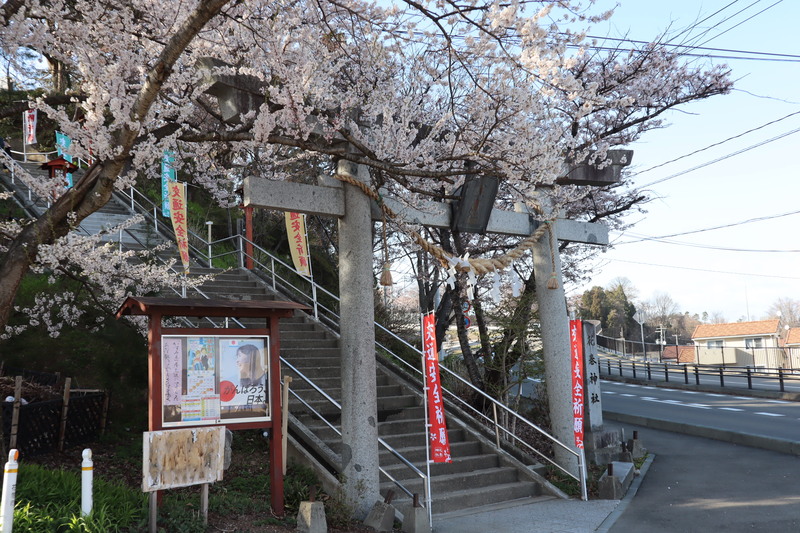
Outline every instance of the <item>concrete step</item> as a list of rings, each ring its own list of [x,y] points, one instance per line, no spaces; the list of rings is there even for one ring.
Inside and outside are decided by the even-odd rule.
[[[540,487],[536,483],[524,481],[518,481],[510,483],[483,487],[476,489],[449,490],[445,489],[438,491],[432,489],[432,495],[433,499],[432,510],[435,515],[456,511],[516,500],[530,499],[531,503],[539,501],[550,501],[556,498],[552,496],[542,496]],[[394,483],[381,483],[381,493],[385,494],[390,489],[394,490],[395,494],[400,494],[393,501],[393,505],[399,507],[409,504],[410,500],[404,493],[394,488]],[[421,482],[412,486],[411,493],[424,494],[419,489]],[[502,524],[497,524],[497,531],[503,531]],[[534,516],[531,522],[535,522]]]
[[[461,457],[453,457],[451,452],[452,463],[431,463],[430,470],[432,476],[441,476],[462,473],[466,473],[500,467],[500,460],[496,454],[483,454]],[[412,479],[417,476],[413,471],[399,461],[395,459],[395,464],[390,463],[392,458],[386,457],[382,462],[382,468],[389,474],[396,479]],[[424,470],[424,460],[417,466],[420,470]]]

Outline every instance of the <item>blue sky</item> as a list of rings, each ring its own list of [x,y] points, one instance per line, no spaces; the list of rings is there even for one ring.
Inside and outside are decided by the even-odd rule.
[[[796,38],[800,4],[795,0],[736,0],[655,2],[640,0],[621,0],[612,20],[592,30],[591,34],[650,41],[670,26],[673,34],[702,20],[689,35],[701,36],[690,43],[717,49],[793,55],[792,61],[758,61],[722,58],[705,60],[729,64],[737,81],[733,93],[689,105],[667,116],[668,127],[648,133],[633,148],[634,183],[640,187],[668,178],[647,187],[656,199],[647,206],[648,214],[630,218],[638,223],[623,234],[611,232],[612,248],[598,257],[591,282],[579,287],[567,287],[568,295],[580,293],[594,285],[605,286],[617,277],[627,277],[638,290],[640,300],[650,300],[658,292],[669,294],[683,313],[721,313],[728,321],[761,319],[778,298],[800,299],[800,253],[785,250],[800,250],[800,214],[776,216],[800,210],[800,183],[798,179],[800,136],[800,114],[766,125],[800,110],[800,41]],[[680,244],[638,239],[694,231],[725,225],[729,228],[670,237]],[[678,161],[649,169],[755,128],[760,129]],[[716,56],[755,56],[722,51],[698,50]],[[612,7],[616,2],[602,0],[596,5],[601,9]],[[742,224],[736,223],[762,218],[766,219]],[[715,160],[719,161],[688,172]]]

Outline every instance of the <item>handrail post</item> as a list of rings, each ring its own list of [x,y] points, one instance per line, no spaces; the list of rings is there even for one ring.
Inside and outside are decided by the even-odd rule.
[[[652,379],[652,371],[651,362],[647,360],[646,365],[647,377],[648,381],[651,381]]]
[[[748,386],[748,389],[752,390],[752,376],[751,367],[747,365],[746,369]]]
[[[498,419],[497,412],[497,404],[493,402],[492,404],[495,428],[496,444],[497,449],[500,450],[500,436]]]
[[[239,264],[240,268],[244,268],[245,264],[244,253],[244,246],[243,237],[240,233],[238,237],[239,251]]]
[[[779,366],[778,371],[780,388],[780,392],[785,392],[784,379],[783,368]]]
[[[158,219],[157,208],[155,205],[153,208],[153,215],[155,230],[156,233],[158,233]]]
[[[669,372],[668,363],[665,362],[664,365],[665,382],[669,382]]]
[[[212,236],[212,229],[213,221],[205,221],[208,229],[208,238],[207,242],[208,256],[208,262],[209,268],[213,268],[212,261],[212,248],[211,244]]]
[[[720,387],[724,387],[724,368],[720,366],[719,371],[720,383]]]
[[[684,367],[684,372],[685,384],[689,384],[688,368],[685,364]]]
[[[635,380],[636,378],[636,364],[635,360],[632,360],[632,376]]]
[[[312,282],[312,295],[313,303],[314,317],[317,321],[319,318],[319,310],[317,298],[317,288],[316,283]],[[274,279],[273,277],[273,281],[274,283]]]

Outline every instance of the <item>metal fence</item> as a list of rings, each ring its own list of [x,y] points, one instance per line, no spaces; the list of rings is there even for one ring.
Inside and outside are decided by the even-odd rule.
[[[765,372],[775,372],[779,369],[788,370],[800,370],[800,347],[709,347],[693,345],[665,345],[599,336],[597,338],[598,346],[619,357],[646,362],[673,362],[677,363],[729,367],[742,367]]]
[[[797,390],[800,386],[800,371],[777,368],[758,370],[750,367],[703,365],[627,360],[615,357],[601,357],[600,371],[601,376],[627,378],[649,381],[668,382],[698,385],[711,385],[723,387],[746,388],[750,390],[765,390],[787,392],[789,388]]]

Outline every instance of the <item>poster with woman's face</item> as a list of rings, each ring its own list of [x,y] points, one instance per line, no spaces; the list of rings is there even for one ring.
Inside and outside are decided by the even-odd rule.
[[[220,399],[221,419],[257,417],[268,416],[269,390],[267,375],[269,366],[268,349],[263,339],[229,337],[219,339],[220,355]]]
[[[268,371],[269,367],[269,337],[211,336],[171,335],[162,337],[162,400],[163,414],[162,421],[165,427],[172,426],[238,422],[249,422],[257,419],[270,420]]]

